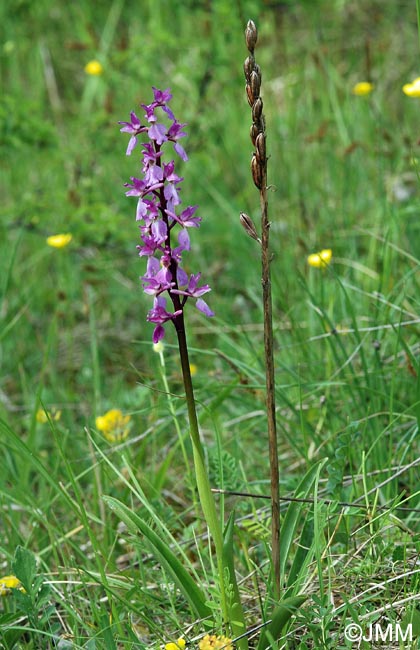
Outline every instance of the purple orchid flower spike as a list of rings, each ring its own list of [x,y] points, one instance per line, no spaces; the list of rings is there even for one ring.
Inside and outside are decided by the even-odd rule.
[[[133,110],[130,114],[130,122],[119,122],[122,126],[121,131],[130,135],[126,153],[130,156],[138,142],[138,136],[143,133],[146,141],[142,143],[142,178],[131,177],[130,182],[125,184],[127,196],[137,196],[136,220],[139,226],[140,243],[137,247],[140,256],[148,258],[146,274],[141,277],[144,293],[154,297],[153,307],[148,314],[146,319],[156,325],[153,334],[153,342],[157,344],[165,335],[165,322],[172,321],[176,328],[183,317],[183,310],[188,299],[194,299],[197,309],[209,317],[215,314],[201,297],[211,289],[208,285],[197,286],[202,274],[192,274],[188,277],[182,266],[183,253],[190,250],[189,228],[199,228],[202,218],[195,215],[198,206],[188,206],[182,210],[180,194],[183,178],[176,173],[174,160],[164,160],[167,145],[171,142],[176,153],[185,163],[189,158],[179,140],[187,135],[184,129],[185,125],[177,120],[168,104],[173,99],[169,88],[163,91],[153,87],[154,101],[148,105],[142,104],[144,111],[144,125]],[[171,232],[177,228],[177,245],[173,246],[174,238]],[[168,308],[166,295],[172,303],[172,311]]]

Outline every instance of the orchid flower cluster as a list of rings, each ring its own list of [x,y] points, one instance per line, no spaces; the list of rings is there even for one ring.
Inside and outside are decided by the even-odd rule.
[[[202,219],[195,215],[198,206],[189,206],[181,211],[180,185],[184,179],[176,174],[174,160],[165,163],[163,159],[164,149],[171,141],[177,155],[185,162],[189,159],[179,140],[186,136],[185,125],[178,122],[168,104],[172,97],[169,89],[162,91],[153,87],[154,100],[150,105],[140,104],[145,111],[144,124],[133,111],[130,115],[130,122],[119,122],[122,126],[121,131],[131,134],[126,153],[130,156],[138,142],[138,138],[143,134],[147,141],[142,143],[142,178],[131,177],[131,182],[124,185],[128,188],[125,195],[138,197],[136,219],[139,224],[141,244],[137,246],[140,256],[147,256],[147,267],[145,275],[141,277],[144,292],[154,297],[154,304],[147,316],[148,321],[154,323],[153,342],[156,343],[165,336],[164,324],[171,319],[176,327],[181,326],[184,306],[189,297],[196,299],[196,307],[208,317],[215,314],[201,297],[212,289],[207,285],[198,286],[201,273],[188,275],[182,267],[182,253],[191,249],[188,228],[198,228]],[[173,311],[168,311],[165,293],[171,298]],[[178,228],[177,245],[173,245],[175,227]]]

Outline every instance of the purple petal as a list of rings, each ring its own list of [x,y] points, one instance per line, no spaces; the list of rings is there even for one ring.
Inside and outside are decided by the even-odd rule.
[[[165,104],[169,102],[172,98],[172,95],[170,91],[170,88],[168,88],[163,91],[160,90],[155,87],[152,86],[153,91],[155,100],[157,102],[160,104]]]
[[[137,143],[137,137],[133,135],[130,139],[127,147],[126,154],[127,156],[131,155],[131,154]]]
[[[141,220],[146,216],[148,207],[146,203],[144,202],[142,198],[140,198],[137,205],[136,216],[136,221],[140,221]]]
[[[147,265],[147,269],[146,273],[147,277],[151,277],[155,276],[158,272],[160,268],[160,265],[159,260],[152,256],[148,259]]]
[[[184,162],[188,161],[188,156],[183,147],[177,142],[174,145],[174,149],[176,152]]]
[[[173,113],[171,109],[167,106],[162,106],[163,111],[168,115],[171,120],[175,120],[174,114]]]
[[[167,235],[167,226],[165,222],[160,220],[153,223],[151,228],[154,240],[158,244],[165,242]]]
[[[186,286],[188,283],[188,276],[186,272],[179,265],[177,268],[177,277],[178,285],[181,286]]]
[[[214,313],[203,299],[199,298],[198,300],[197,298],[196,305],[197,309],[198,309],[207,316],[210,317],[214,316]]]
[[[153,334],[153,343],[157,343],[164,338],[165,332],[164,326],[160,324],[155,327]]]
[[[183,229],[179,232],[178,237],[178,241],[182,250],[190,250],[190,240],[188,232],[186,229]]]
[[[156,123],[150,126],[148,133],[150,139],[154,140],[159,145],[160,145],[167,140],[166,129],[165,125]]]

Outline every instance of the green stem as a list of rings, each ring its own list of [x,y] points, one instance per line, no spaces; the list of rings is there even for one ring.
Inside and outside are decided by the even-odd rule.
[[[223,542],[222,527],[217,514],[215,502],[211,488],[206,467],[203,447],[200,438],[189,360],[183,312],[173,320],[177,333],[182,370],[187,405],[194,462],[197,485],[200,501],[209,531],[215,546],[217,567],[219,576],[222,612],[225,623],[229,623],[229,612],[226,597],[223,563]]]
[[[416,0],[417,19],[418,29],[418,33],[419,45],[420,47],[420,0]]]

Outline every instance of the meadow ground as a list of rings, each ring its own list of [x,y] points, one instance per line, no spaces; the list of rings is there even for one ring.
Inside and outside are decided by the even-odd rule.
[[[245,25],[251,17],[260,29],[256,58],[262,70],[262,94],[267,127],[277,411],[282,507],[282,597],[305,593],[308,597],[271,645],[289,649],[417,647],[420,633],[419,420],[420,99],[416,88],[401,89],[420,75],[416,2],[325,0],[277,2],[250,0],[63,2],[21,0],[1,5],[0,236],[0,644],[5,648],[157,648],[181,638],[194,649],[205,633],[228,634],[220,608],[220,585],[196,488],[175,333],[167,326],[163,353],[152,349],[152,324],[145,321],[152,300],[140,289],[146,263],[137,253],[136,199],[126,197],[123,184],[138,172],[138,156],[125,157],[128,135],[120,134],[117,122],[153,99],[152,86],[172,89],[172,108],[189,133],[183,141],[190,162],[180,165],[183,204],[199,205],[202,227],[192,233],[187,265],[212,287],[208,301],[216,315],[210,320],[187,304],[187,332],[199,420],[211,485],[228,493],[214,495],[222,521],[234,511],[233,557],[245,619],[249,629],[270,618],[274,603],[270,562],[269,471],[266,426],[259,246],[243,231],[238,214],[244,210],[259,224],[259,198],[250,176],[251,117],[244,90]],[[308,255],[331,248],[332,260],[321,268],[308,264]],[[69,233],[72,240],[60,248],[47,243],[48,236]],[[113,408],[124,414],[117,431],[106,414]],[[18,574],[27,591],[20,591],[3,577]],[[356,639],[382,629],[388,638]],[[250,635],[250,647],[257,647],[258,632]]]

